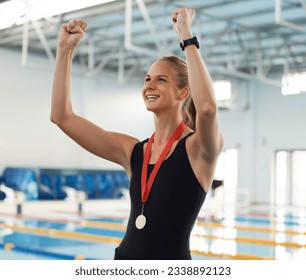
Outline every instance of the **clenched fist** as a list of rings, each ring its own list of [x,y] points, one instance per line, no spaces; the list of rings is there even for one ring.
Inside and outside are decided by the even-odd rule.
[[[58,37],[58,45],[61,47],[69,48],[73,48],[78,45],[81,40],[84,36],[85,34],[84,30],[85,31],[88,26],[87,22],[83,20],[72,20],[67,23],[62,24]]]
[[[194,36],[192,36],[191,27],[195,14],[195,10],[194,10],[190,8],[178,8],[173,11],[172,15],[173,27],[174,31],[178,34],[181,40],[185,40],[190,38]]]

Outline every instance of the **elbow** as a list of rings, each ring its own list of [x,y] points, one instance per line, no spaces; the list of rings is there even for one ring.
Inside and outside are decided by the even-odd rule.
[[[214,104],[211,104],[204,106],[198,110],[197,109],[197,114],[198,114],[200,118],[201,116],[205,118],[214,118],[218,115],[217,114],[218,109],[217,104],[213,103]]]
[[[50,117],[50,121],[58,126],[59,126],[64,122],[66,117],[65,117],[61,115],[57,115],[53,113],[51,113]]]
[[[57,124],[56,120],[53,115],[50,115],[50,121],[55,124]]]
[[[54,113],[53,114],[52,110],[49,118],[52,123],[56,124],[56,119]]]
[[[58,116],[55,115],[57,114],[55,114],[52,112],[51,111],[50,117],[50,121],[55,124],[58,124],[59,120]]]
[[[51,111],[50,120],[50,121],[56,125],[61,128],[67,125],[67,123],[71,122],[71,121],[75,115],[73,112],[56,112],[56,113]]]

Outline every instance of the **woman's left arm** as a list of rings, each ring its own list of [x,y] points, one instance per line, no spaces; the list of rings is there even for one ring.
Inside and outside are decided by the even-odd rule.
[[[195,123],[196,121],[196,131],[194,135],[194,143],[199,155],[208,163],[215,163],[223,148],[223,137],[219,129],[218,118],[218,111],[211,77],[208,71],[199,51],[195,45],[188,45],[184,50],[188,67],[189,83],[191,93],[197,113]],[[180,8],[173,12],[172,18],[174,23],[174,29],[179,35],[181,40],[186,40],[192,38],[191,26],[195,13],[194,9]]]

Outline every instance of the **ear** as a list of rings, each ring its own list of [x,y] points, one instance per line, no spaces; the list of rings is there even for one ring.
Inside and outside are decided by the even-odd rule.
[[[184,88],[179,91],[178,98],[179,100],[183,100],[187,98],[189,96],[190,92],[190,91],[189,87],[186,87]]]

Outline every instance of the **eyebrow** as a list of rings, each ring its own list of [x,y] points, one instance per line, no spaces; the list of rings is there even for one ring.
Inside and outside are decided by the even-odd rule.
[[[158,78],[162,78],[161,77],[169,79],[167,78],[170,78],[166,75],[157,75]],[[146,77],[151,77],[151,75],[150,74],[146,74],[145,78]]]

